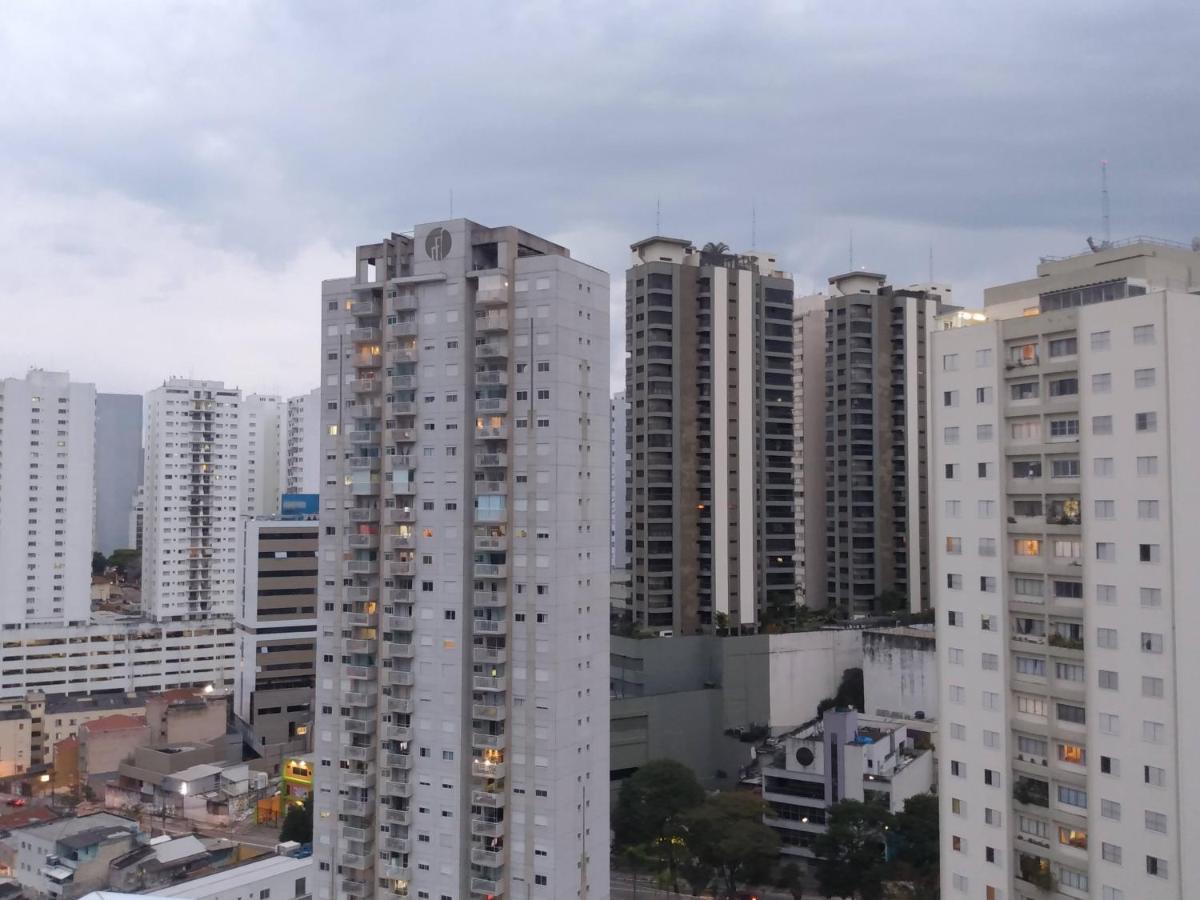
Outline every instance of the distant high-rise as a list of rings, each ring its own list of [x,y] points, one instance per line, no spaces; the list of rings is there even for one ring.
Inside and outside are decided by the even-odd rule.
[[[249,394],[243,400],[240,411],[241,433],[239,439],[239,457],[242,498],[242,514],[253,517],[276,515],[280,510],[282,480],[286,474],[282,467],[286,463],[285,447],[282,432],[286,417],[286,402],[273,395]]]
[[[796,526],[796,551],[795,556],[797,601],[812,609],[824,609],[826,605],[825,555],[826,551],[825,500],[825,295],[797,298],[793,316],[793,431],[795,467],[794,481]]]
[[[630,409],[631,449],[626,547],[632,561],[633,621],[644,626],[689,634],[712,628],[727,619],[731,626],[753,626],[776,611],[790,610],[795,604],[794,552],[792,279],[777,268],[774,257],[756,253],[731,254],[723,244],[698,249],[686,240],[653,236],[632,245],[632,264],[626,274],[626,400]]]
[[[97,393],[96,398],[95,450],[95,482],[96,504],[94,535],[94,549],[107,555],[117,549],[131,546],[128,542],[128,516],[142,478],[143,461],[142,438],[142,399],[141,395]]]
[[[880,600],[890,595],[896,607],[917,611],[929,606],[926,435],[927,406],[926,345],[937,316],[948,310],[949,286],[920,285],[902,290],[887,284],[885,275],[857,271],[829,278],[830,290],[825,303],[826,359],[825,384],[825,604],[854,615],[882,612]],[[810,436],[805,451],[814,449]]]
[[[24,378],[0,379],[0,580],[6,597],[0,605],[0,622],[5,628],[44,624],[68,624],[89,619],[92,539],[95,507],[94,479],[95,463],[96,394],[94,385],[71,382],[68,374],[34,369]]]
[[[205,619],[215,615],[233,616],[239,581],[239,542],[243,499],[241,483],[241,392],[220,382],[173,378],[145,395],[146,438],[145,455],[142,578],[143,607],[151,617],[161,620]]]
[[[608,897],[609,288],[607,275],[570,257],[567,249],[514,227],[491,228],[461,219],[422,225],[357,249],[354,276],[324,282],[322,302],[322,469],[318,654],[315,819],[316,895],[323,900],[388,896],[446,898]]]
[[[610,401],[610,536],[611,566],[615,569],[626,569],[629,563],[629,554],[626,540],[627,490],[629,452],[626,447],[626,429],[628,409],[624,392],[613,395]]]
[[[933,399],[930,417],[932,573],[941,671],[939,775],[942,895],[948,897],[1087,897],[1099,900],[1173,900],[1200,896],[1200,862],[1190,853],[1200,835],[1200,783],[1190,762],[1200,738],[1200,723],[1187,696],[1198,679],[1190,639],[1200,633],[1195,591],[1200,581],[1200,484],[1193,465],[1200,429],[1195,396],[1200,383],[1200,254],[1181,245],[1138,239],[1066,259],[1042,258],[1037,278],[988,289],[983,310],[955,313],[932,337],[929,357]]]
[[[319,387],[308,393],[288,398],[286,405],[286,420],[281,437],[282,458],[280,468],[283,493],[319,493],[320,485],[321,391]]]

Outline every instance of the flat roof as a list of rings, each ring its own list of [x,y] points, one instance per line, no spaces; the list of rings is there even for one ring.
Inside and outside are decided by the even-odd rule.
[[[84,816],[64,818],[13,830],[14,833],[20,832],[29,834],[43,840],[56,841],[74,835],[97,829],[110,831],[122,828],[137,831],[137,822],[131,819],[106,812],[98,812]]]
[[[636,250],[644,246],[654,243],[668,243],[686,247],[692,246],[693,242],[689,240],[660,235],[656,235],[636,242],[630,245],[630,250]]]
[[[313,868],[313,857],[301,858],[273,855],[235,866],[189,881],[155,890],[151,896],[166,898],[204,898],[223,890],[233,889],[258,879],[273,879],[272,883],[284,883],[284,879],[303,876]]]

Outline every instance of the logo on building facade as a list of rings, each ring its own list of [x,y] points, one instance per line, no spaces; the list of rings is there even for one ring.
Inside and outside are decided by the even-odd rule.
[[[452,246],[452,241],[450,233],[442,227],[436,227],[429,232],[426,238],[425,245],[427,255],[431,260],[439,261],[447,257]]]

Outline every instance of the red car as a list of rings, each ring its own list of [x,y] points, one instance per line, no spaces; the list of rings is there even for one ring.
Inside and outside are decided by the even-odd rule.
[[[27,802],[25,798],[17,797],[13,797],[7,801],[7,805],[11,807],[21,807],[25,806]]]

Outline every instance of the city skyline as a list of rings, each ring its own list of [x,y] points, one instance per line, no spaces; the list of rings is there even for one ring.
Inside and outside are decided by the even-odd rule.
[[[314,284],[349,261],[356,238],[402,221],[431,220],[455,213],[524,224],[619,275],[628,243],[654,232],[775,252],[805,293],[848,267],[852,231],[855,265],[886,272],[898,285],[927,280],[931,244],[935,279],[953,283],[961,303],[976,307],[983,286],[1018,277],[1029,258],[1074,252],[1101,230],[1099,162],[1108,158],[1114,236],[1142,233],[1189,240],[1196,193],[1189,159],[1172,148],[1195,145],[1197,119],[1177,113],[1187,88],[1176,61],[1196,42],[1197,18],[1165,7],[1145,10],[1070,3],[1022,15],[998,8],[951,11],[765,6],[730,15],[715,5],[674,16],[632,5],[477,9],[470,35],[457,34],[456,13],[444,7],[349,13],[251,5],[190,11],[13,7],[0,25],[0,75],[16,89],[1,117],[0,265],[10,326],[0,338],[0,353],[19,374],[32,364],[119,392],[142,392],[167,373],[201,376],[212,371],[243,390],[288,395],[306,391],[317,354]],[[408,66],[435,76],[436,86],[392,116],[380,114],[373,64],[399,33],[413,36]],[[383,190],[361,190],[357,174],[382,164],[421,174]],[[696,111],[736,124],[717,140],[693,141]],[[60,317],[78,324],[50,347],[16,339],[56,326]],[[108,46],[113,52],[62,60],[57,48],[70,43]],[[463,55],[450,67],[437,54],[451,32]],[[490,145],[523,149],[480,155],[474,147],[485,134]],[[48,272],[67,288],[44,301]],[[1116,42],[1137,65],[1111,65]],[[567,133],[592,135],[577,148],[563,141]],[[372,140],[343,140],[370,126]],[[747,64],[709,66],[713,57]],[[622,329],[611,335],[618,360]]]

